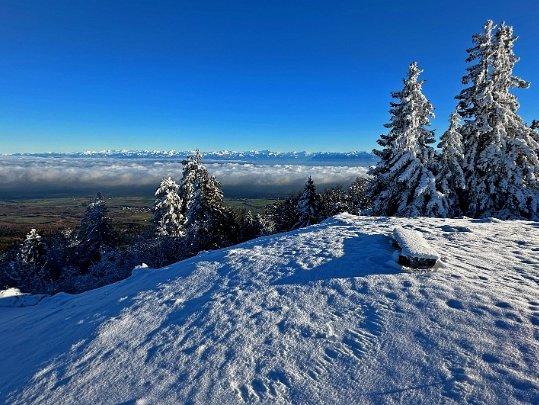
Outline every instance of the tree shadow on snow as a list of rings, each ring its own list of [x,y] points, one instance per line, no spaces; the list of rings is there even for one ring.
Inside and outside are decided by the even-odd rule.
[[[395,249],[392,247],[387,236],[380,234],[360,234],[344,240],[343,253],[341,257],[325,257],[329,260],[321,264],[310,269],[297,268],[294,274],[288,276],[276,281],[274,284],[278,285],[289,284],[302,284],[314,281],[338,278],[363,277],[373,275],[396,274],[400,272],[400,266],[396,264],[392,256]]]

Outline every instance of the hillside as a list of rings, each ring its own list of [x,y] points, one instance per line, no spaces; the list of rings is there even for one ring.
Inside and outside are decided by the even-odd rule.
[[[539,403],[539,224],[525,221],[364,218],[343,214],[316,226],[284,234],[260,238],[237,246],[203,254],[163,269],[139,269],[127,280],[75,296],[61,294],[42,300],[37,306],[0,309],[0,403],[137,403],[301,403]],[[442,262],[431,272],[409,272],[397,265],[387,237],[395,225],[419,230],[442,255]]]

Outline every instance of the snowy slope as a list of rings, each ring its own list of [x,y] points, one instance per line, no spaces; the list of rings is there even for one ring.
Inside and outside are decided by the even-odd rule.
[[[344,214],[312,227],[285,234],[261,238],[227,249],[206,253],[160,270],[140,269],[125,281],[76,296],[58,294],[32,307],[0,309],[0,403],[217,403],[221,404],[251,402],[278,403],[500,403],[539,403],[539,224],[530,222],[427,219],[360,218]],[[442,256],[442,263],[433,272],[411,273],[396,266],[393,249],[387,239],[395,225],[418,230]]]

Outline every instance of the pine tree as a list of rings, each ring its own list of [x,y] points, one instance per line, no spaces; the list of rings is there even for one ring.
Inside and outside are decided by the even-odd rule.
[[[309,177],[305,185],[303,193],[298,202],[297,207],[299,218],[294,227],[299,228],[312,225],[320,222],[322,215],[322,209],[319,195],[316,193],[316,189],[313,181],[311,177]]]
[[[116,239],[112,228],[111,219],[108,215],[108,212],[105,201],[100,193],[98,193],[93,203],[89,204],[85,214],[82,219],[77,238],[79,242],[77,249],[78,256],[80,264],[83,270],[87,269],[89,265],[99,261],[103,252],[113,248],[116,244]]]
[[[489,20],[484,27],[484,32],[473,36],[474,47],[469,49],[468,62],[477,61],[475,65],[468,67],[468,73],[463,79],[463,84],[471,84],[459,94],[459,113],[465,120],[462,129],[464,152],[464,170],[467,192],[467,215],[475,217],[496,216],[502,218],[537,218],[539,203],[538,187],[539,163],[537,156],[538,145],[532,130],[526,126],[517,113],[519,106],[517,99],[509,90],[513,88],[528,88],[529,83],[513,75],[514,64],[520,59],[515,56],[512,48],[517,37],[513,36],[512,27],[502,24],[494,34],[495,27],[493,22]]]
[[[435,153],[433,148],[429,145],[434,142],[434,132],[425,128],[430,124],[429,117],[434,117],[433,108],[422,92],[423,81],[417,79],[422,72],[415,61],[409,67],[408,76],[404,81],[404,87],[402,91],[391,94],[398,101],[390,103],[391,122],[385,125],[391,131],[386,135],[382,135],[378,142],[384,149],[372,151],[381,158],[379,163],[368,172],[374,177],[368,192],[373,201],[372,215],[395,216],[445,216],[440,194],[437,190],[433,170]]]
[[[460,115],[456,112],[451,115],[449,129],[442,135],[441,141],[437,147],[441,149],[441,153],[438,159],[438,171],[436,180],[440,191],[443,195],[442,201],[444,205],[444,210],[448,217],[452,217],[462,215],[461,205],[461,201],[466,185],[463,168],[464,158],[462,143],[462,137],[460,133]]]
[[[185,217],[182,213],[182,200],[178,193],[179,187],[173,179],[169,177],[163,179],[155,193],[155,201],[153,206],[154,216],[153,221],[156,227],[156,232],[159,237],[171,237],[176,238],[183,237],[185,233],[184,225],[185,221]]]

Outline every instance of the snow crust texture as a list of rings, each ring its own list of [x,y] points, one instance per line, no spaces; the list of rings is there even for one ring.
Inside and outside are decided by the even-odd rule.
[[[343,214],[316,225],[289,233],[264,237],[227,249],[205,253],[162,269],[138,268],[130,279],[76,296],[60,294],[42,300],[36,307],[0,308],[0,402],[19,404],[98,403],[108,404],[181,403],[388,403],[485,403],[494,404],[539,403],[539,224],[525,221],[384,218],[360,217]],[[418,230],[443,257],[433,272],[406,272],[396,263],[389,237],[394,226]]]

